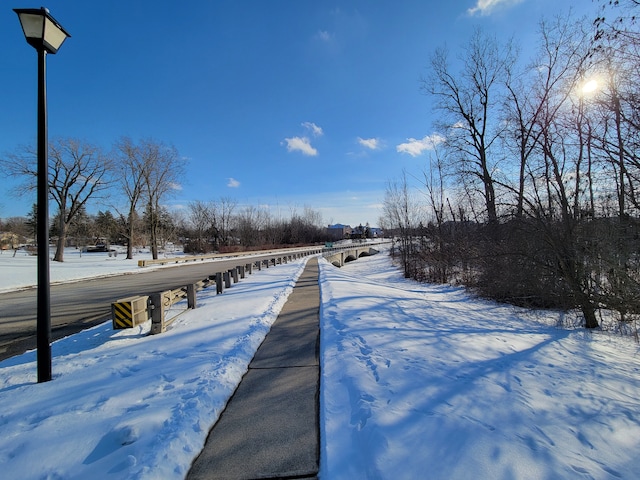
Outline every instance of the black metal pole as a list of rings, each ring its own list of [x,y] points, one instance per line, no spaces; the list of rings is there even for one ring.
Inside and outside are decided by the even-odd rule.
[[[49,226],[48,203],[48,149],[46,82],[46,53],[45,48],[37,49],[38,55],[38,107],[37,162],[37,310],[37,361],[38,383],[50,381],[52,377],[51,358],[50,280],[49,267]]]

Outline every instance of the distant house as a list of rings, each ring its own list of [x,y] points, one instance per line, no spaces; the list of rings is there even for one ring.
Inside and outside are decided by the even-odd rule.
[[[366,226],[359,225],[358,227],[353,228],[351,234],[351,238],[357,239],[368,238],[379,238],[383,237],[384,233],[382,229],[377,227],[371,227],[367,224]]]
[[[351,237],[352,230],[351,226],[347,225],[339,224],[329,225],[327,226],[326,231],[328,239],[333,240],[340,240]]]
[[[367,227],[364,226],[360,224],[360,225],[352,229],[351,236],[352,238],[356,238],[361,239],[366,237],[367,231]]]

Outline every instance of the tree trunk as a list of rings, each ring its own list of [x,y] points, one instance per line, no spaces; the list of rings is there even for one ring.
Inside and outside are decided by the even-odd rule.
[[[127,256],[126,258],[130,260],[133,259],[133,251],[134,231],[135,209],[135,204],[132,202],[130,210],[128,216],[126,230],[126,234],[128,238],[127,247]]]
[[[585,327],[589,329],[600,327],[596,315],[596,310],[591,301],[586,299],[582,305],[581,309],[585,319]]]
[[[59,233],[57,242],[56,247],[56,251],[54,255],[53,261],[64,262],[64,250],[66,242],[67,225],[65,221],[65,212],[61,210],[59,217]]]
[[[152,258],[157,261],[158,257],[158,211],[154,208],[158,208],[151,205],[150,206],[151,215],[150,213],[151,220],[150,231],[150,238]]]

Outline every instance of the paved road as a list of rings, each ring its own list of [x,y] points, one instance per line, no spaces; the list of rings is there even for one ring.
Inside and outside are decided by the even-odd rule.
[[[51,286],[51,309],[52,341],[103,322],[111,317],[111,303],[118,299],[134,295],[147,295],[157,292],[176,288],[199,281],[210,275],[263,258],[274,258],[273,254],[250,257],[238,257],[234,259],[180,265],[131,275],[124,275]],[[0,360],[19,354],[36,347],[36,297],[38,291],[34,288],[21,291],[0,294]]]

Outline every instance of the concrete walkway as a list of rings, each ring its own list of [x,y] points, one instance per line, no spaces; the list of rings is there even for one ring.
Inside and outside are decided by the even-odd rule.
[[[258,350],[240,384],[219,419],[210,432],[205,447],[193,464],[187,476],[188,480],[233,479],[317,478],[319,459],[319,311],[320,301],[317,258],[311,258],[273,326]]]

